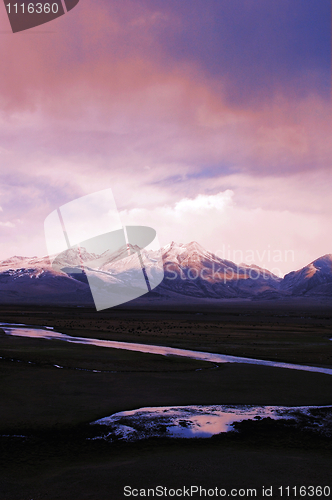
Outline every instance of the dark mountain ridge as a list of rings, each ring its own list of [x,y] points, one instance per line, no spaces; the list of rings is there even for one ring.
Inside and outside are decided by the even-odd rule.
[[[269,300],[296,297],[332,297],[332,254],[324,255],[297,271],[293,271],[280,278],[267,270],[255,265],[236,264],[228,260],[222,259],[205,249],[195,241],[185,245],[173,242],[162,249],[162,265],[158,253],[141,250],[144,266],[151,276],[163,267],[164,271],[164,280],[144,297],[157,297],[165,299],[176,296],[210,299],[233,299]],[[71,248],[61,262],[55,261],[51,264],[49,257],[37,258],[29,258],[17,256],[0,261],[0,303],[15,303],[86,305],[94,306],[87,280],[82,279],[82,270],[78,264],[77,250]],[[141,271],[134,254],[128,255],[126,249],[120,256],[118,251],[116,255],[104,253],[100,258],[81,249],[79,253],[79,260],[82,264],[94,262],[96,274],[105,282],[105,291],[109,285],[113,287],[133,284]]]

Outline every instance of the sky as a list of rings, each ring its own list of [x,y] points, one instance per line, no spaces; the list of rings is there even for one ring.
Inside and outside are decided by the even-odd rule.
[[[15,34],[11,33],[4,5],[0,7],[0,260],[16,255],[47,255],[43,221],[55,209],[79,197],[111,187],[123,224],[152,226],[156,230],[161,244],[197,242],[220,257],[238,262],[254,263],[281,275],[302,267],[322,255],[332,252],[331,208],[331,4],[328,0],[99,0],[80,0],[79,4],[67,14],[47,24]]]

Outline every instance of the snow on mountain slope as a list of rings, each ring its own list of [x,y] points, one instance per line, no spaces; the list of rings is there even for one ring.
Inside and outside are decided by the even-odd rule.
[[[302,295],[323,295],[332,296],[332,254],[327,254],[312,262],[303,268],[297,271],[294,271],[286,275],[283,280],[280,287],[282,291],[287,291],[293,295],[301,296]]]
[[[40,258],[36,257],[29,258],[16,256],[9,259],[0,261],[0,303],[6,303],[61,304],[73,304],[79,302],[93,305],[91,293],[87,285],[76,280],[62,272],[53,269],[48,256]]]
[[[168,297],[178,294],[184,296],[202,298],[272,298],[309,295],[332,296],[332,255],[326,255],[316,260],[304,268],[286,275],[284,279],[279,278],[268,271],[257,266],[237,265],[230,261],[218,257],[205,249],[195,241],[184,245],[173,242],[162,249],[162,263],[159,253],[143,249],[138,253],[136,248],[123,247],[116,252],[105,252],[100,256],[86,252],[85,249],[72,248],[62,254],[51,264],[49,257],[28,257],[15,256],[0,262],[0,302],[44,303],[93,304],[92,298],[86,277],[82,271],[82,264],[97,279],[105,293],[116,293],[128,285],[134,289],[140,287],[143,265],[150,280],[164,270],[164,280],[148,295]]]
[[[269,290],[275,290],[279,285],[280,279],[268,271],[256,266],[239,266],[230,261],[222,259],[207,251],[195,241],[185,245],[172,242],[165,250],[163,254],[165,278],[161,286],[185,295],[216,298],[234,298],[238,297],[247,298]]]

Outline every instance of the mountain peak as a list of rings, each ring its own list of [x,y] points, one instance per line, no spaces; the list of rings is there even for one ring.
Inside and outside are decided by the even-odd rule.
[[[332,254],[325,254],[324,256],[320,257],[298,271],[293,271],[287,274],[281,284],[281,288],[285,290],[291,290],[293,295],[315,294],[320,293],[331,297],[332,285]]]
[[[162,250],[166,251],[171,249],[172,248],[180,247],[184,244],[181,243],[179,244],[174,241],[171,241],[173,242],[166,244],[163,248],[162,246]]]
[[[311,264],[315,266],[317,268],[319,268],[323,266],[327,266],[331,267],[332,265],[332,254],[325,254],[324,256],[320,257],[312,262]]]
[[[184,248],[189,251],[197,251],[200,253],[206,253],[206,251],[199,243],[195,241],[191,241],[190,243],[186,244],[183,245]]]
[[[8,258],[1,261],[0,262],[3,264],[8,264],[17,261],[21,260],[25,260],[29,259],[29,258],[21,256],[15,256]]]
[[[146,271],[152,276],[164,267],[164,278],[158,289],[162,296],[168,296],[174,293],[189,296],[205,298],[278,298],[288,296],[318,295],[326,297],[332,297],[332,254],[325,254],[298,271],[291,272],[282,279],[255,265],[237,264],[221,258],[206,250],[196,240],[185,244],[173,241],[162,248],[163,263],[151,252],[144,250],[141,254]],[[72,248],[60,255],[51,263],[49,257],[30,257],[14,256],[0,262],[0,295],[8,296],[8,290],[16,296],[18,300],[26,301],[28,296],[37,301],[46,299],[43,295],[46,289],[50,297],[58,293],[62,296],[67,290],[76,289],[89,295],[89,290],[86,284],[79,281],[69,273],[63,272],[63,268],[81,268],[81,262],[100,272],[100,278],[109,282],[111,278],[124,283],[134,283],[142,265],[138,261],[135,251],[128,255],[128,248],[124,247],[115,253],[105,252],[100,257],[83,249]]]

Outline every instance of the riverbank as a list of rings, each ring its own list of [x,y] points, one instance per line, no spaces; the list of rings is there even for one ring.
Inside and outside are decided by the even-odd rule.
[[[89,422],[120,411],[150,406],[232,404],[299,406],[331,404],[332,379],[329,375],[255,365],[225,363],[216,368],[214,364],[177,357],[169,357],[84,345],[70,344],[60,341],[53,341],[9,337],[0,339],[1,355],[5,358],[0,361],[0,374],[2,382],[0,431],[5,433],[10,429],[20,434],[19,429],[73,425]],[[79,367],[97,371],[75,370]],[[63,366],[62,370],[53,365]]]
[[[323,441],[298,431],[263,426],[263,422],[254,422],[257,432],[252,429],[238,436],[189,441],[148,440],[139,444],[110,444],[85,440],[88,423],[117,412],[150,406],[235,404],[292,406],[331,405],[332,376],[264,366],[225,363],[217,368],[211,363],[189,359],[110,349],[88,345],[70,344],[63,341],[0,336],[1,411],[0,416],[1,434],[27,435],[29,439],[4,437],[0,439],[2,465],[0,498],[4,500],[58,499],[79,500],[123,499],[123,485],[148,487],[158,483],[169,487],[184,484],[243,486],[321,484],[329,481],[331,466],[331,451]],[[92,311],[61,309],[49,311],[42,309],[2,310],[1,321],[53,326],[56,330],[75,336],[102,338],[108,340],[133,341],[231,354],[258,358],[329,366],[331,328],[331,319],[327,312],[308,313],[285,311],[256,312],[245,310],[176,313],[172,312],[112,311],[100,316]]]
[[[285,304],[277,301],[253,302],[218,301],[188,305],[182,311],[180,307],[160,310],[139,308],[123,309],[116,308],[99,312],[86,308],[4,307],[0,308],[0,321],[53,327],[57,331],[75,336],[92,337],[107,340],[163,345],[170,347],[276,361],[332,368],[332,342],[330,341],[332,329],[332,305],[324,303],[314,303],[303,300],[291,300]]]

